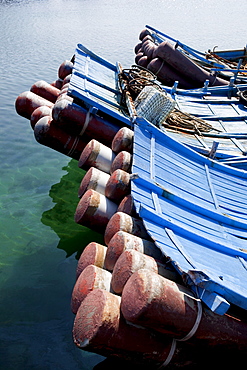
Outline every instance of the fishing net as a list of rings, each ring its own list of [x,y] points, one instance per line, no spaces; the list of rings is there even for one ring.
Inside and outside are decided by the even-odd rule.
[[[211,125],[202,119],[181,111],[177,109],[175,100],[170,97],[155,80],[156,76],[148,70],[142,67],[133,65],[130,69],[124,69],[120,75],[119,73],[119,80],[124,82],[125,89],[122,90],[123,101],[124,99],[126,102],[126,91],[130,94],[135,108],[136,114],[146,119],[150,122],[162,129],[163,127],[178,131],[185,131],[189,133],[199,133],[207,132],[213,129]]]
[[[154,124],[158,126],[164,123],[166,119],[175,107],[175,101],[169,97],[168,97],[166,93],[158,90],[152,86],[145,86],[135,100],[134,103],[136,110],[137,115],[143,117]]]

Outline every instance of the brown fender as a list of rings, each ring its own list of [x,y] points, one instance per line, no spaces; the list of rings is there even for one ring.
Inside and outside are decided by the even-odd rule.
[[[84,249],[78,261],[76,272],[76,280],[82,272],[88,265],[92,265],[92,264],[98,267],[103,268],[107,247],[95,242],[90,242]]]
[[[194,298],[189,289],[152,272],[146,269],[142,269],[134,273],[127,282],[123,290],[121,310],[125,318],[129,321],[139,325],[144,325],[164,334],[169,335],[176,339],[182,339],[190,332],[194,325],[198,316],[199,307],[200,303]],[[204,345],[220,345],[246,351],[247,333],[247,323],[233,318],[226,315],[221,316],[216,314],[202,306],[202,313],[196,329],[193,335],[193,340],[204,340]]]
[[[229,83],[222,79],[216,77],[211,74],[197,65],[183,54],[167,41],[165,41],[160,44],[154,52],[153,55],[154,58],[159,57],[176,70],[182,75],[191,80],[195,85],[195,87],[199,86],[202,87],[205,81],[205,80],[209,80],[210,86],[215,86],[226,85]]]
[[[137,236],[141,238],[147,239],[150,237],[149,236],[143,224],[142,220],[135,218],[130,216],[125,213],[120,212],[116,212],[110,219],[106,227],[104,238],[105,238],[105,244],[108,245],[112,237],[119,231],[124,231]]]
[[[103,143],[110,146],[113,139],[115,135],[119,129],[118,125],[101,118],[99,116],[95,115],[88,114],[87,110],[76,104],[65,99],[61,99],[55,103],[52,114],[54,119],[58,122],[58,125],[63,126],[64,130],[65,130],[72,134],[77,135],[85,135],[89,138],[99,140]]]
[[[47,116],[52,116],[52,108],[46,106],[42,106],[37,108],[36,108],[33,112],[30,119],[31,127],[34,129],[35,124],[39,121],[40,118]]]
[[[47,81],[40,80],[31,86],[30,91],[48,100],[53,103],[55,103],[59,95],[60,91],[61,90],[57,88],[46,82]]]
[[[103,233],[110,219],[115,213],[117,209],[117,205],[103,195],[89,188],[84,194],[80,200],[78,204],[76,209],[74,218],[76,223],[80,224],[98,232]]]
[[[157,259],[162,259],[163,257],[161,251],[157,248],[153,242],[136,236],[122,230],[120,230],[114,234],[114,236],[110,239],[106,253],[105,260],[105,266],[109,271],[113,270],[115,264],[118,259],[122,253],[126,250],[133,249],[141,253],[144,253]]]
[[[36,108],[43,106],[47,106],[51,108],[52,108],[54,104],[48,100],[43,98],[36,94],[30,91],[25,91],[18,96],[15,102],[15,107],[16,111],[19,115],[24,117],[28,119],[30,119],[33,112]]]
[[[129,360],[133,363],[149,365],[149,368],[153,368],[154,364],[160,363],[165,361],[170,351],[171,345],[171,340],[152,332],[147,329],[128,324],[123,318],[120,312],[120,306],[121,298],[111,293],[101,289],[95,289],[89,293],[83,301],[78,310],[74,321],[73,334],[74,342],[79,348],[106,356],[111,355]]]
[[[67,76],[72,73],[73,67],[73,63],[71,62],[72,61],[66,60],[59,66],[58,73],[58,77],[63,80]]]
[[[62,130],[57,126],[55,121],[49,116],[44,116],[38,121],[34,127],[34,134],[36,139],[39,143],[49,147],[74,159],[78,160],[82,151],[85,147],[87,143],[80,137],[71,135]]]
[[[160,58],[155,58],[148,64],[147,69],[148,69],[156,75],[159,80],[163,83],[168,86],[173,86],[175,81],[179,81],[178,86],[180,88],[186,89],[190,89],[195,87],[192,81],[188,81],[185,77],[185,76],[181,74]]]

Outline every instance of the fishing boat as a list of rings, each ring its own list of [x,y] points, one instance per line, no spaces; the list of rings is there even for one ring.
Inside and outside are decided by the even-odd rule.
[[[168,132],[176,139],[201,153],[231,165],[245,168],[246,164],[247,127],[246,122],[246,106],[240,102],[238,93],[246,90],[246,84],[215,87],[208,87],[207,85],[202,88],[190,90],[179,89],[175,86],[170,87],[159,85],[176,103],[176,109],[173,113],[175,122],[170,119],[162,124],[160,128]],[[121,64],[114,65],[95,55],[81,44],[77,48],[77,59],[82,59],[80,69],[75,68],[70,85],[70,94],[80,101],[88,109],[95,107],[102,113],[113,118],[124,125],[131,125],[131,121],[136,114],[133,102],[127,99],[128,109],[122,103],[122,91],[126,89],[124,85],[121,92],[117,87],[122,70]],[[131,91],[135,90],[139,92],[144,87],[143,82],[157,86],[154,74],[145,75],[143,81],[142,76],[146,73],[145,68],[140,78],[137,75],[134,67],[133,76],[129,70],[128,75],[131,79]],[[86,54],[89,62],[86,62]]]
[[[151,63],[150,67],[155,68],[153,64],[157,63],[156,58],[161,58],[165,64],[163,67],[163,78],[165,81],[165,85],[170,80],[173,72],[175,76],[175,70],[182,79],[186,87],[186,77],[187,79],[187,86],[189,86],[188,81],[189,79],[191,86],[195,86],[196,82],[201,83],[202,71],[206,74],[209,73],[212,83],[217,83],[217,76],[228,81],[232,78],[235,83],[246,83],[246,64],[247,60],[246,47],[235,50],[217,50],[217,46],[210,50],[204,52],[197,50],[150,26],[146,25],[145,29],[140,34],[141,43],[138,43],[135,48],[137,64],[143,65],[144,62],[147,67],[147,64]],[[177,64],[175,60],[171,60],[170,52],[173,52],[177,58],[181,57],[183,62],[189,59],[193,63],[200,67],[201,73],[199,73],[199,69],[192,70],[195,75],[187,74],[188,70],[182,66],[180,60]],[[167,69],[168,74],[166,79],[164,74]],[[222,81],[218,81],[218,83],[225,83]],[[193,76],[193,82],[190,80]],[[195,81],[197,77],[199,81]],[[181,80],[181,85],[183,84]]]
[[[247,326],[246,318],[247,292],[245,284],[247,265],[247,173],[245,169],[246,121],[246,108],[239,98],[239,91],[246,91],[247,85],[231,83],[212,88],[206,83],[202,88],[186,90],[162,85],[148,69],[135,65],[125,69],[119,62],[113,64],[100,57],[79,43],[70,64],[70,74],[54,101],[44,112],[37,106],[39,119],[33,126],[35,136],[38,141],[78,160],[78,166],[87,171],[79,188],[78,195],[80,199],[75,212],[75,222],[104,234],[105,246],[92,242],[84,250],[78,262],[75,285],[72,294],[71,307],[75,317],[73,332],[74,343],[81,349],[107,356],[124,358],[138,364],[166,367],[170,364],[180,366],[190,360],[199,363],[206,353],[217,353],[220,360],[242,359],[246,354]],[[31,105],[33,111],[26,114],[27,119],[36,116],[33,104],[34,96],[27,95],[23,109],[23,97],[16,102],[17,111],[24,115]]]
[[[174,137],[184,135],[175,129],[175,134],[171,134],[171,129],[156,126],[146,119],[137,115],[131,98],[127,99],[129,110],[129,116],[125,115],[120,103],[116,103],[122,96],[117,86],[122,69],[118,62],[116,66],[107,63],[79,44],[76,51],[75,63],[69,89],[69,95],[74,97],[89,110],[95,109],[103,115],[110,116],[125,123],[128,119],[128,126],[134,128],[134,145],[132,171],[135,175],[132,182],[132,192],[136,201],[138,212],[143,219],[147,218],[147,230],[151,233],[153,221],[154,234],[153,239],[158,243],[172,249],[176,247],[175,255],[179,252],[186,266],[182,272],[188,271],[189,265],[194,271],[191,275],[203,289],[212,282],[202,273],[202,281],[200,281],[200,272],[196,272],[197,268],[189,250],[188,255],[183,249],[182,244],[190,244],[186,238],[191,239],[191,249],[195,249],[195,244],[199,243],[197,248],[202,256],[202,261],[206,261],[205,256],[210,254],[210,250],[214,253],[221,253],[229,258],[233,258],[239,267],[245,265],[246,252],[247,246],[246,219],[246,179],[247,173],[243,170],[232,168],[226,165],[231,161],[215,161],[196,152]],[[240,121],[243,127],[235,131],[244,131],[239,136],[246,142],[247,137],[246,124],[246,109],[239,104],[237,98],[233,97],[233,102],[227,97],[218,97],[216,93],[211,94],[212,90],[203,90],[181,95],[173,92],[171,96],[183,113],[185,111],[208,122],[230,122],[232,126]],[[238,137],[238,133],[232,135],[226,130],[227,134],[219,133],[221,126],[213,138],[235,141]],[[187,235],[182,235],[183,243],[168,231],[166,235],[163,230],[170,226],[176,230]],[[218,283],[226,282],[226,278],[222,279],[214,266],[209,268],[218,279],[212,283],[214,292]],[[204,248],[200,244],[205,239],[207,245],[204,257],[202,253]],[[224,266],[228,269],[229,263],[224,262],[220,269]],[[219,106],[222,115],[216,113]],[[244,292],[244,286],[240,286],[240,291]],[[246,310],[247,306],[244,302],[242,307]],[[227,290],[226,286],[218,291]],[[93,74],[95,70],[100,78]],[[236,112],[231,117],[230,111]],[[189,231],[194,229],[193,236]],[[230,159],[235,158],[229,153]],[[157,230],[159,224],[161,231]],[[206,288],[204,294],[208,295]],[[214,257],[209,257],[211,262]]]
[[[151,98],[147,92],[142,111],[136,102],[145,88],[153,88],[146,70],[141,70],[140,76],[136,76],[136,69],[124,70],[120,64],[112,65],[95,55],[79,44],[76,51],[74,70],[70,83],[69,94],[90,110],[95,109],[103,115],[110,116],[126,124],[134,130],[134,140],[131,176],[131,191],[137,214],[142,220],[149,235],[175,270],[183,279],[185,285],[213,312],[222,316],[236,306],[244,312],[247,308],[247,291],[245,285],[247,249],[246,195],[247,173],[244,169],[233,168],[227,164],[244,163],[245,150],[242,145],[246,145],[246,108],[239,101],[237,94],[238,89],[246,89],[244,85],[239,88],[234,85],[215,88],[205,87],[189,92],[181,93],[174,89],[157,88]],[[162,113],[165,105],[168,110],[187,115],[195,119],[195,127],[170,127],[157,121],[160,103],[154,102],[153,96],[160,93],[166,102],[168,94],[168,105],[162,100]],[[203,155],[191,148],[197,146],[186,138],[200,135],[199,141],[208,140],[210,145]],[[128,303],[126,307],[124,302],[126,318],[138,325],[146,322],[129,314],[130,299],[125,298]],[[220,144],[229,143],[213,151],[214,139]],[[200,122],[202,131],[213,132],[212,136],[200,132]],[[126,88],[127,81],[132,85],[130,89]],[[145,87],[138,83],[143,79]],[[133,90],[137,97],[133,101]],[[166,111],[166,122],[170,116]],[[131,308],[135,312],[135,302]],[[230,134],[233,126],[235,132]],[[129,289],[127,296],[132,295]],[[152,104],[155,106],[155,115]]]

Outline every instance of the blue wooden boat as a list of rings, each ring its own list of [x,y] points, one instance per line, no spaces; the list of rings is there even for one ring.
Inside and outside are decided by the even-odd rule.
[[[229,80],[233,76],[235,83],[246,83],[247,80],[246,67],[247,58],[246,47],[241,48],[243,49],[231,50],[217,50],[217,47],[214,47],[211,51],[210,48],[207,52],[203,52],[195,49],[154,28],[153,26],[145,25],[146,29],[150,32],[150,34],[157,44],[161,43],[167,40],[175,45],[176,49],[178,50],[196,63],[200,66],[225,78]]]
[[[187,145],[193,149],[207,156],[211,155],[212,157],[235,167],[246,168],[247,136],[246,114],[247,112],[246,107],[239,102],[238,91],[245,91],[247,88],[247,84],[235,85],[212,87],[205,86],[199,89],[187,90],[179,89],[175,86],[170,88],[162,85],[162,87],[172,99],[176,101],[177,108],[183,112],[191,114],[194,117],[200,118],[208,124],[212,126],[212,130],[207,132],[198,130],[181,128],[179,126],[173,127],[169,125],[162,126],[162,130],[168,132],[177,140]],[[78,45],[76,51],[76,55],[73,75],[70,84],[70,94],[81,104],[89,110],[98,110],[97,114],[113,118],[118,121],[123,125],[130,126],[136,114],[133,104],[128,100],[128,109],[121,105],[122,99],[122,95],[119,84],[119,74],[123,67],[118,63],[115,65],[94,54],[82,45]]]
[[[90,51],[82,45],[78,45],[75,52],[75,62],[69,89],[69,93],[77,103],[100,116],[120,121],[122,125],[128,126],[134,129],[134,145],[132,170],[133,178],[131,191],[138,212],[155,243],[168,258],[187,284],[210,309],[222,315],[233,305],[247,310],[247,291],[245,282],[247,275],[247,173],[244,169],[232,168],[233,165],[244,167],[245,162],[247,132],[246,125],[246,108],[238,101],[237,90],[246,89],[245,85],[238,86],[234,85],[214,88],[205,87],[197,90],[187,91],[162,87],[176,103],[178,108],[210,123],[214,127],[208,133],[188,132],[163,126],[157,127],[145,118],[137,115],[133,101],[128,91],[125,95],[128,106],[123,106],[123,95],[124,81],[118,79],[123,70],[118,62],[115,66]],[[221,147],[214,154],[214,159],[210,158],[209,152],[216,139]]]

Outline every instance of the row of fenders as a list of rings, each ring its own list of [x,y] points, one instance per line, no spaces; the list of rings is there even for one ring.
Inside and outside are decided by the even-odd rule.
[[[78,262],[76,280],[71,299],[71,309],[75,316],[73,331],[74,342],[79,348],[106,356],[120,357],[129,360],[133,363],[154,366],[169,366],[179,367],[188,362],[201,364],[201,357],[210,349],[225,357],[225,349],[238,350],[238,359],[245,347],[247,335],[247,329],[243,329],[243,323],[226,315],[222,316],[215,315],[204,307],[182,283],[181,279],[172,268],[151,239],[141,220],[136,213],[131,193],[131,170],[133,131],[97,116],[89,116],[86,109],[74,103],[73,99],[67,95],[69,81],[73,66],[72,62],[65,61],[58,70],[58,79],[52,84],[40,81],[33,85],[30,90],[19,95],[16,101],[16,112],[30,120],[37,141],[77,160],[80,168],[87,170],[78,189],[79,202],[75,214],[75,222],[104,233],[105,246],[92,242],[86,246]]]

